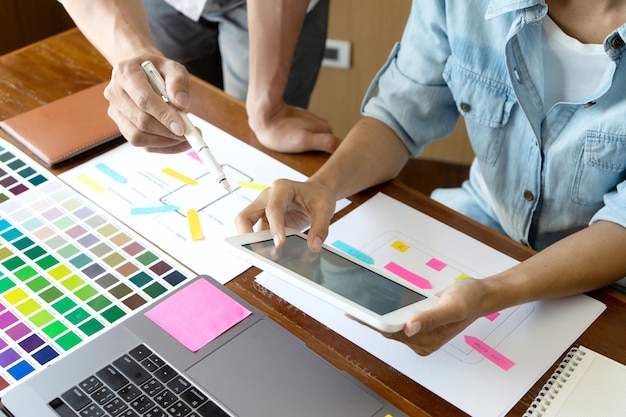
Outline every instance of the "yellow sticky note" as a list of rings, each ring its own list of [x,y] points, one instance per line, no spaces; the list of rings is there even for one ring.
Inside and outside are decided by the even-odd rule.
[[[200,222],[199,217],[197,210],[193,209],[188,209],[187,216],[191,238],[195,241],[204,239],[203,233]]]
[[[77,177],[77,178],[88,187],[94,191],[97,192],[105,192],[106,188],[101,185],[94,180],[86,174],[82,174]]]
[[[255,182],[243,181],[239,181],[238,184],[241,188],[245,188],[260,191],[270,187],[268,185],[256,183]]]
[[[175,178],[189,185],[196,185],[198,181],[185,175],[173,169],[167,167],[162,169],[162,172]]]
[[[403,253],[410,248],[408,245],[398,240],[391,244],[391,247]]]

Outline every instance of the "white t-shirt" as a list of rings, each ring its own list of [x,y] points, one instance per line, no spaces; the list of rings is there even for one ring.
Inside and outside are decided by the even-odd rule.
[[[544,89],[544,112],[547,112],[556,102],[574,102],[589,97],[599,88],[611,60],[605,52],[602,44],[584,44],[563,32],[556,23],[547,16],[543,19],[543,56],[545,80]]]
[[[180,12],[194,21],[198,21],[201,15],[207,0],[164,0],[169,4]],[[310,0],[307,12],[309,11],[317,4],[319,0]]]

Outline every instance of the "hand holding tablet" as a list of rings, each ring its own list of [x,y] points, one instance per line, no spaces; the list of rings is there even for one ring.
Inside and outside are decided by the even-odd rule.
[[[285,245],[279,249],[275,247],[269,230],[230,237],[225,240],[234,253],[256,266],[303,289],[337,307],[357,320],[382,332],[392,333],[402,330],[406,322],[416,311],[429,309],[437,304],[438,298],[399,278],[384,271],[375,271],[368,265],[357,259],[352,258],[330,246],[324,245],[319,253],[312,252],[307,247],[305,235],[293,229],[288,229]]]

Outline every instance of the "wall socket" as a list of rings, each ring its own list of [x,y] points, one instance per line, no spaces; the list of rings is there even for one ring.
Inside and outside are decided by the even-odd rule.
[[[327,67],[343,69],[349,69],[351,65],[351,42],[343,40],[327,39],[324,53],[324,57],[322,61],[322,66]]]

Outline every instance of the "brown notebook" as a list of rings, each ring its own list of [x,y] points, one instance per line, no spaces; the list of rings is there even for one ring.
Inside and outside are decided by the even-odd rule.
[[[106,83],[102,83],[10,118],[0,122],[1,128],[30,151],[49,167],[54,167],[81,154],[113,140],[121,137],[118,127],[107,115],[108,102],[103,94]]]

